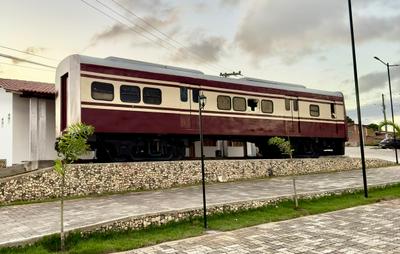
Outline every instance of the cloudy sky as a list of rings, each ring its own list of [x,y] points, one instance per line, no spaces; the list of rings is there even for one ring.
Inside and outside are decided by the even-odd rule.
[[[221,72],[241,71],[246,76],[278,81],[303,84],[310,88],[344,92],[348,114],[355,120],[355,100],[347,0],[180,0],[35,0],[2,0],[0,6],[2,13],[0,20],[0,78],[10,78],[54,82],[54,70],[46,66],[56,66],[60,60],[69,55],[77,53],[97,57],[114,56],[197,69],[212,75],[217,75]],[[381,93],[386,95],[387,113],[390,116],[389,97],[386,67],[372,58],[376,56],[393,64],[400,63],[400,0],[353,0],[353,13],[362,109],[364,123],[378,122],[382,120]],[[391,68],[395,118],[400,118],[400,66]]]

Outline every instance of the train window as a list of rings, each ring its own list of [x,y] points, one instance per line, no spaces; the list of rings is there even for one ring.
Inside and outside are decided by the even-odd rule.
[[[192,98],[193,102],[198,103],[199,95],[199,89],[193,89],[192,92]]]
[[[293,111],[298,111],[298,100],[296,99],[297,100],[293,100]]]
[[[218,109],[223,110],[231,110],[231,98],[228,96],[224,96],[220,95],[218,96],[217,97],[217,105]]]
[[[311,104],[310,107],[310,115],[315,117],[319,117],[320,115],[320,110],[318,105],[315,105]]]
[[[262,100],[261,103],[261,111],[264,113],[273,113],[273,102],[270,100]]]
[[[290,109],[290,99],[285,99],[285,108],[288,112]]]
[[[248,99],[248,107],[250,107],[251,111],[255,111],[255,110],[258,106],[258,99]]]
[[[234,97],[233,100],[233,109],[236,111],[246,111],[246,99],[242,97]]]
[[[330,104],[331,112],[331,116],[332,118],[336,118],[335,105],[336,104],[332,103]]]
[[[139,103],[141,99],[141,92],[139,87],[137,86],[122,85],[120,88],[120,98],[122,102],[137,103]]]
[[[160,105],[162,100],[161,91],[160,89],[154,88],[145,87],[144,89],[143,87],[143,99],[144,103],[149,104],[151,104]]]
[[[91,87],[91,97],[96,100],[112,101],[114,98],[114,87],[113,85],[109,83],[97,82],[92,82]]]
[[[188,100],[188,88],[184,87],[180,87],[180,98],[182,102],[187,102]]]

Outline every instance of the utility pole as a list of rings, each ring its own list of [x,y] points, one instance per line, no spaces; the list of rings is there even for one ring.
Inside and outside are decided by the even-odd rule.
[[[387,121],[386,114],[386,109],[384,97],[384,94],[382,94],[382,109],[385,123]],[[385,135],[387,135],[387,125],[385,125]],[[386,136],[385,137],[386,139]]]

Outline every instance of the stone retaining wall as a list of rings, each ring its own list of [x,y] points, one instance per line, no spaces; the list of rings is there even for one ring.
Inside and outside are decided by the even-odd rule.
[[[66,185],[65,192],[67,196],[82,196],[98,194],[169,188],[178,186],[198,184],[201,180],[200,161],[174,161],[172,162],[146,162],[99,164],[81,164],[71,165],[66,176]],[[221,182],[289,175],[293,173],[300,174],[340,171],[357,169],[361,167],[359,159],[342,157],[336,158],[302,159],[290,160],[286,159],[276,160],[215,160],[205,161],[207,182]],[[43,200],[58,197],[60,178],[52,169],[49,168],[17,176],[0,179],[0,204],[16,201]],[[366,164],[369,168],[393,165],[394,163],[382,160],[368,159]]]

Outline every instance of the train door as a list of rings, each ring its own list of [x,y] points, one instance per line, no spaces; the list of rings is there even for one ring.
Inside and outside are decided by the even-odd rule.
[[[292,104],[292,108],[291,112],[292,118],[292,123],[293,127],[292,129],[295,135],[300,133],[300,117],[299,100],[297,96],[296,98],[295,98],[291,100]]]
[[[180,87],[180,99],[179,104],[182,111],[180,115],[180,128],[181,128],[183,132],[188,131],[192,129],[191,120],[191,91],[192,90],[187,87]]]
[[[68,110],[68,73],[67,73],[62,76],[61,75],[61,79],[60,98],[60,102],[61,106],[60,108],[61,112],[60,113],[61,117],[60,122],[60,130],[61,132],[65,130],[67,126],[67,122],[68,120],[67,116]]]
[[[336,110],[336,103],[334,102],[332,103],[330,103],[330,107],[331,117],[332,120],[336,120],[337,117],[336,112],[337,108]],[[335,126],[336,134],[340,133],[339,132],[339,126],[337,121],[335,121]]]

